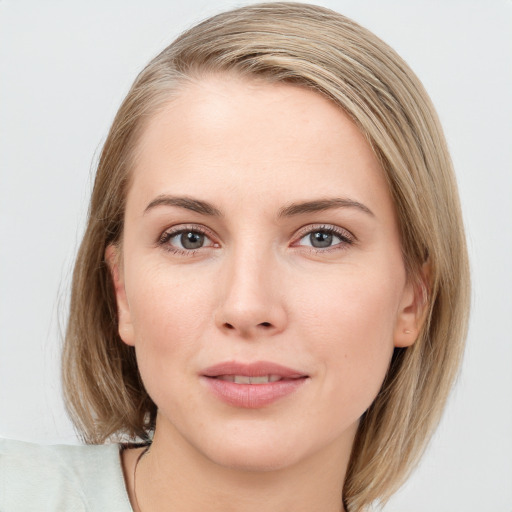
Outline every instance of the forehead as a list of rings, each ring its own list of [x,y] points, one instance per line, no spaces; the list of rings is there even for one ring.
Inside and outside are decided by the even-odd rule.
[[[356,200],[370,201],[372,197],[390,199],[384,174],[371,148],[357,127],[338,106],[318,93],[303,87],[285,84],[272,84],[229,76],[213,76],[188,84],[156,114],[147,123],[139,140],[130,195],[148,203],[157,194],[198,195],[209,201],[239,201],[246,205],[264,205],[266,201],[282,202],[307,199],[310,195],[319,196],[347,195]]]

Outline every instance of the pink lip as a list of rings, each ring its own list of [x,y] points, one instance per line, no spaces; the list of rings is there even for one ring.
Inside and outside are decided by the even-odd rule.
[[[228,404],[236,407],[254,409],[266,406],[298,390],[309,377],[302,372],[275,363],[263,361],[247,364],[231,361],[221,363],[205,369],[201,373],[202,380],[218,398]],[[259,377],[267,375],[277,375],[283,380],[260,384],[240,384],[216,378],[227,375],[239,375],[251,377]]]
[[[283,378],[288,379],[308,376],[302,372],[271,362],[261,361],[250,363],[241,363],[234,361],[227,361],[207,368],[201,372],[201,375],[208,377],[216,377],[222,375],[243,375],[251,377],[265,376],[271,374],[280,376]]]

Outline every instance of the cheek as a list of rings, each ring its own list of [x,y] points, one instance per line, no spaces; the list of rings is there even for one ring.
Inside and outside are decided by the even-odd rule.
[[[392,335],[398,311],[403,278],[395,273],[377,269],[372,272],[342,269],[334,272],[329,272],[324,276],[316,276],[301,280],[291,296],[297,297],[295,310],[298,322],[324,334],[317,340],[320,344],[335,337],[341,340],[352,340],[361,349],[387,341],[392,345]]]
[[[136,331],[142,333],[148,329],[162,333],[170,331],[177,332],[181,330],[189,331],[201,318],[198,314],[208,296],[207,282],[199,272],[175,272],[164,264],[143,267],[143,262],[137,269],[131,273],[133,277],[129,290],[127,290],[132,318]]]
[[[394,348],[393,337],[399,302],[400,279],[389,279],[384,271],[364,274],[355,272],[351,274],[346,273],[337,280],[331,279],[323,283],[318,280],[310,283],[311,293],[300,301],[297,308],[304,332],[309,332],[310,346],[314,346],[315,354],[320,362],[320,370],[325,376],[324,384],[328,391],[346,410],[354,405],[365,410],[372,402],[379,390],[388,368]],[[364,411],[353,411],[357,416]]]
[[[134,329],[139,367],[142,375],[169,375],[169,367],[175,365],[186,365],[186,359],[192,357],[197,350],[197,344],[211,316],[208,312],[211,294],[206,280],[201,277],[199,273],[175,273],[159,266],[144,270],[140,269],[132,274],[135,278],[128,293],[131,298],[130,307]]]
[[[174,419],[179,419],[185,409],[182,404],[194,403],[194,388],[188,384],[195,368],[194,361],[201,343],[201,337],[210,316],[207,311],[210,298],[210,291],[207,287],[208,282],[191,272],[184,274],[170,271],[168,267],[154,266],[144,271],[139,270],[131,274],[137,277],[132,284],[130,309],[134,326],[136,357],[141,377],[147,391],[160,410],[162,406]]]

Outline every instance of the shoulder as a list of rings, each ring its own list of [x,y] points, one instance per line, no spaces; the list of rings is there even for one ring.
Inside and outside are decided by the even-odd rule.
[[[47,446],[19,441],[0,439],[0,511],[5,512],[26,512],[34,510],[40,512],[60,510],[85,511],[105,510],[114,508],[117,512],[132,512],[125,489],[119,449],[119,445],[63,445]]]

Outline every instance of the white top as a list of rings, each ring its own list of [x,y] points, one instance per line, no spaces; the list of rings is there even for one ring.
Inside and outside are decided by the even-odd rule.
[[[125,485],[120,454],[121,444],[68,446],[64,445],[44,446],[25,442],[0,439],[0,512],[7,512],[97,512],[133,512],[129,500]]]

